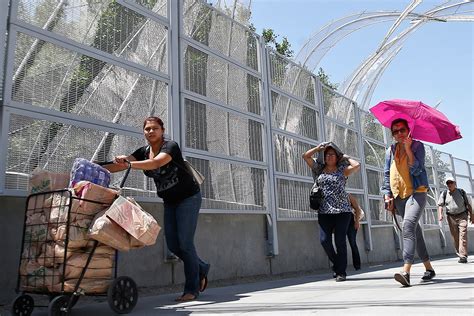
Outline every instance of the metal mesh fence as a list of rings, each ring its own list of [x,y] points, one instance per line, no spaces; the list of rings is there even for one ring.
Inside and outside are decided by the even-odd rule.
[[[315,92],[315,81],[313,77],[309,72],[298,66],[289,60],[272,51],[269,51],[268,56],[270,64],[270,74],[271,84],[286,92],[310,103],[314,105],[316,101]]]
[[[203,201],[202,208],[207,209],[216,209],[234,211],[267,211],[268,196],[267,195],[267,188],[266,171],[263,169],[249,167],[233,163],[215,160],[209,160],[192,157],[188,157],[189,161],[206,177],[206,181],[202,184],[201,189],[203,196]]]
[[[305,105],[302,103],[294,100],[272,91],[272,124],[273,128],[276,128],[316,140],[319,140],[318,128],[320,125],[320,120],[319,113],[314,109]]]
[[[14,70],[17,75],[13,79],[12,100],[25,104],[29,104],[53,110],[135,127],[140,126],[144,117],[151,115],[161,115],[166,122],[168,93],[167,84],[89,56],[80,54],[47,42],[39,41],[41,45],[37,46],[34,59],[30,59],[27,65],[21,68],[22,48],[17,46]],[[18,40],[25,43],[37,40],[22,33],[18,33]]]
[[[198,0],[184,0],[183,27],[184,35],[244,65],[254,70],[258,71],[258,48],[259,44],[257,36],[247,28],[237,23],[229,17],[222,14],[208,5]]]
[[[240,115],[230,113],[227,111],[198,102],[193,100],[185,99],[186,131],[186,139],[185,143],[187,147],[206,151],[211,153],[220,154],[252,160],[263,161],[265,149],[263,141],[263,124],[254,120],[248,119]]]
[[[74,41],[139,64],[151,69],[167,73],[167,29],[162,25],[112,0],[101,1],[77,0],[60,1],[42,0],[38,1],[20,0],[18,6],[18,19],[35,26],[65,37]],[[27,63],[30,59],[34,59],[38,49],[47,54],[47,49],[41,49],[42,42],[32,44],[25,47],[33,49],[33,51],[25,50],[20,51],[22,60]],[[151,3],[157,1],[147,1]]]
[[[304,176],[311,176],[311,172],[306,163],[301,157],[301,153],[303,153],[313,147],[311,145],[282,135],[274,134],[273,139],[274,146],[275,166],[276,171],[292,174]]]
[[[137,148],[144,145],[143,139],[103,131],[91,128],[85,128],[59,122],[32,118],[22,115],[11,114],[9,123],[8,148],[6,159],[6,185],[7,189],[27,190],[28,180],[33,171],[37,168],[58,173],[69,173],[75,158],[79,157],[89,159],[93,158],[98,161],[111,161],[116,154],[130,154],[131,148]],[[143,192],[139,196],[155,196],[154,190],[147,183],[148,181],[141,172],[132,172],[127,180],[126,187],[136,189]],[[123,174],[112,174],[112,183],[117,184]],[[138,195],[132,191],[131,195]]]
[[[347,125],[351,126],[351,127],[355,125],[355,116],[354,112],[357,105],[352,101],[338,94],[324,86],[322,87],[323,95],[322,93],[323,98],[324,112],[326,116],[336,120]]]
[[[167,6],[168,0],[125,0],[125,2],[134,3],[135,3],[151,11],[152,12],[164,17],[168,17],[168,8]]]
[[[312,183],[311,172],[300,155],[322,140],[333,141],[346,153],[364,162],[362,170],[347,179],[347,189],[354,193],[366,212],[369,225],[391,225],[392,219],[385,210],[380,194],[385,151],[390,136],[371,114],[358,109],[355,103],[320,83],[314,74],[264,46],[260,37],[235,20],[200,0],[183,0],[179,7],[177,1],[157,0],[20,0],[12,2],[14,16],[10,19],[9,48],[6,61],[7,70],[2,89],[8,88],[2,109],[9,134],[1,148],[6,152],[4,190],[26,190],[29,175],[37,167],[57,172],[69,172],[73,159],[79,157],[107,160],[118,154],[127,154],[145,143],[139,131],[144,116],[155,115],[164,119],[167,130],[176,131],[184,154],[207,177],[202,186],[204,209],[211,212],[242,212],[275,214],[279,220],[314,220],[318,215],[309,208],[308,194]],[[425,145],[427,170],[430,184],[427,206],[423,221],[429,228],[436,225],[436,199],[445,187],[445,178],[455,176],[459,185],[472,196],[474,165]],[[133,172],[126,184],[125,194],[150,198],[155,197],[155,185],[140,172]],[[173,13],[178,13],[182,32],[170,30]],[[169,51],[173,42],[179,42],[180,51]],[[177,95],[172,95],[171,87],[179,87]],[[228,14],[248,14],[242,11]],[[121,177],[114,174],[115,183]]]
[[[184,75],[185,89],[198,94],[225,105],[228,105],[240,111],[245,111],[259,115],[262,113],[260,92],[261,88],[261,84],[258,78],[242,69],[220,58],[197,49],[191,46],[187,46],[184,51]]]
[[[313,210],[309,207],[309,199],[305,198],[300,198],[307,195],[311,188],[312,183],[307,182],[295,181],[284,179],[277,179],[278,219],[317,219],[317,212]]]

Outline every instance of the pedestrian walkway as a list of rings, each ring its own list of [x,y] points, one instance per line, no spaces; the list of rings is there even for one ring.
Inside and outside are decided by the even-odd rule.
[[[174,299],[179,293],[139,298],[138,304],[131,315],[207,315],[211,314],[228,315],[307,315],[311,314],[322,315],[431,315],[474,315],[474,259],[470,259],[468,264],[457,263],[457,258],[448,258],[444,257],[433,261],[437,274],[434,280],[426,283],[420,280],[425,268],[419,263],[413,266],[411,278],[413,285],[409,288],[403,288],[393,280],[393,274],[399,270],[401,262],[368,267],[355,274],[349,274],[347,281],[336,283],[329,274],[322,274],[293,278],[207,289],[197,301],[179,304],[174,304]],[[71,315],[113,315],[106,302],[86,305],[78,302]],[[36,311],[33,315],[47,315],[45,309]]]

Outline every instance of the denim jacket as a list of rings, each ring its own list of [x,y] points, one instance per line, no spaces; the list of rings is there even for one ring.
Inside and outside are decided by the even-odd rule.
[[[425,149],[423,144],[419,141],[413,140],[411,147],[414,157],[414,163],[409,170],[413,188],[414,192],[419,186],[429,187],[428,182],[428,178],[427,173],[425,167]],[[390,186],[390,168],[395,150],[395,144],[392,144],[386,151],[385,159],[384,174],[383,184],[381,188],[381,192],[385,195],[393,196]]]

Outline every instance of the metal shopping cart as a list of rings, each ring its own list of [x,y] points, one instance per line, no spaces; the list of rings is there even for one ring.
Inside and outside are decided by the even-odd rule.
[[[85,211],[78,205],[88,205],[89,209],[106,209],[110,204],[101,200],[91,200],[75,197],[73,189],[55,190],[28,195],[26,205],[18,277],[16,290],[19,294],[13,302],[11,310],[13,315],[31,315],[35,306],[34,299],[30,294],[47,295],[50,300],[48,307],[48,315],[68,315],[75,304],[82,295],[101,296],[106,296],[111,309],[118,314],[125,314],[131,312],[136,305],[138,298],[138,293],[136,284],[132,278],[125,276],[117,277],[117,270],[118,252],[114,249],[87,238],[88,227],[95,215]],[[130,171],[128,167],[119,187],[122,188]]]

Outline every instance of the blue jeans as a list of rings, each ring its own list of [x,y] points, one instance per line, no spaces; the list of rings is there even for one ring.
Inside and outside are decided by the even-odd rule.
[[[336,214],[319,214],[318,216],[320,228],[320,241],[329,259],[332,263],[334,272],[338,275],[346,275],[347,261],[347,255],[346,236],[350,220],[353,215],[349,211],[344,213]],[[335,236],[336,252],[332,242],[332,235],[333,231]]]
[[[403,217],[402,231],[403,241],[403,257],[404,263],[410,264],[414,264],[414,254],[416,249],[418,255],[423,262],[429,261],[430,259],[425,243],[421,227],[419,222],[426,204],[427,193],[421,192],[417,192],[412,195],[404,199],[398,197],[394,200],[394,204],[397,211],[397,214]]]
[[[356,240],[357,232],[357,231],[354,226],[355,224],[354,215],[351,217],[347,232],[347,237],[351,250],[354,269],[359,270],[361,267],[361,261],[359,252]]]
[[[199,295],[200,277],[207,275],[210,265],[202,261],[197,254],[194,243],[194,237],[197,225],[202,199],[201,192],[198,193],[177,203],[164,203],[164,228],[167,245],[170,251],[180,258],[184,264],[185,281],[184,294],[192,294],[197,297]]]

